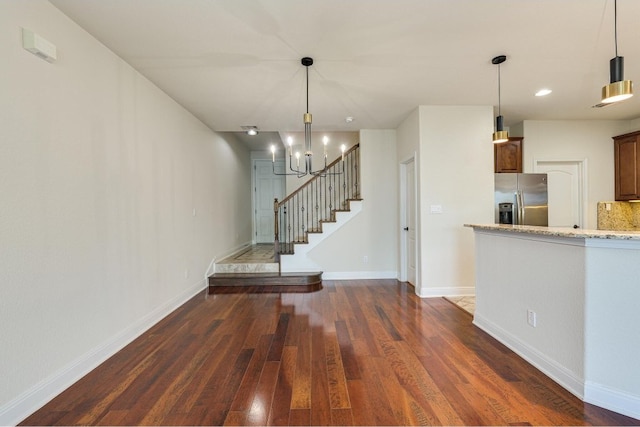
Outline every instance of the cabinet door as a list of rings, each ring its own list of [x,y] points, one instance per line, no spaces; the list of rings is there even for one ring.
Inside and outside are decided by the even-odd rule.
[[[640,192],[638,168],[639,164],[638,159],[639,155],[638,150],[638,136],[627,136],[614,139],[615,167],[615,196],[616,200],[629,200],[638,199]]]
[[[508,142],[494,144],[494,171],[497,173],[522,173],[522,142],[523,138],[519,137],[510,137]]]

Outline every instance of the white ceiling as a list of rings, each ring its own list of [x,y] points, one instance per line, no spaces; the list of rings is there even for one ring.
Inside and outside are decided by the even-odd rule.
[[[240,131],[243,125],[257,125],[261,131],[284,132],[303,130],[302,116],[305,111],[305,70],[299,59],[311,55],[316,62],[310,69],[310,107],[314,130],[341,131],[396,128],[417,105],[494,105],[497,114],[498,95],[497,66],[491,64],[491,58],[502,53],[508,56],[501,68],[502,112],[507,126],[529,119],[631,119],[640,117],[640,94],[625,102],[603,108],[591,108],[599,101],[601,88],[609,81],[609,61],[614,55],[614,0],[134,0],[50,0],[53,4],[216,131]],[[625,57],[625,78],[640,82],[639,0],[618,0],[618,53]],[[551,95],[537,99],[533,94],[543,86],[554,90]],[[355,118],[350,124],[344,120],[347,116]]]

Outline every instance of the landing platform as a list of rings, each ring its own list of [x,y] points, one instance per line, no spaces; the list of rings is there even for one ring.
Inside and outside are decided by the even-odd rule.
[[[299,293],[314,292],[322,289],[322,272],[308,272],[306,273],[217,273],[209,277],[209,294],[224,293]]]
[[[249,246],[241,251],[222,260],[215,265],[215,273],[275,273],[279,272],[279,265],[275,260],[274,246],[271,242],[266,244],[257,244]]]
[[[286,273],[280,273],[279,263],[274,262],[275,254],[273,244],[257,244],[248,247],[229,257],[215,264],[215,273],[209,277],[209,294],[226,293],[297,293],[314,292],[322,289],[322,272]]]

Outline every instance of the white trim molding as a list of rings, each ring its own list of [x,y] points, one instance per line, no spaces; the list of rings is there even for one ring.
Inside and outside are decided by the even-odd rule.
[[[624,415],[635,418],[640,420],[640,396],[634,396],[607,386],[590,381],[586,381],[585,386],[585,394],[584,401],[591,404],[601,407],[606,408]]]
[[[323,272],[322,279],[325,280],[353,280],[376,279],[397,279],[397,271],[348,271],[346,272]]]
[[[561,365],[551,358],[525,343],[495,324],[476,314],[474,317],[473,324],[493,337],[513,351],[539,370],[573,394],[584,401],[585,388],[584,390],[584,379],[576,375]]]
[[[475,296],[475,286],[459,287],[449,287],[441,286],[443,287],[416,288],[416,293],[419,297],[424,298],[447,297],[470,296]]]
[[[208,284],[206,280],[200,280],[181,293],[130,325],[107,341],[84,354],[7,403],[0,408],[0,425],[16,425],[101,364],[152,327],[169,314],[202,291],[207,288]]]

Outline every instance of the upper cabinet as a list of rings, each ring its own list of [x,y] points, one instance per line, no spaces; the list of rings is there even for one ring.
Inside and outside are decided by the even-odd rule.
[[[509,137],[509,141],[502,143],[494,144],[494,173],[522,173],[522,151],[523,137]]]
[[[622,201],[640,199],[640,131],[634,132],[614,137],[615,179],[615,201]]]

